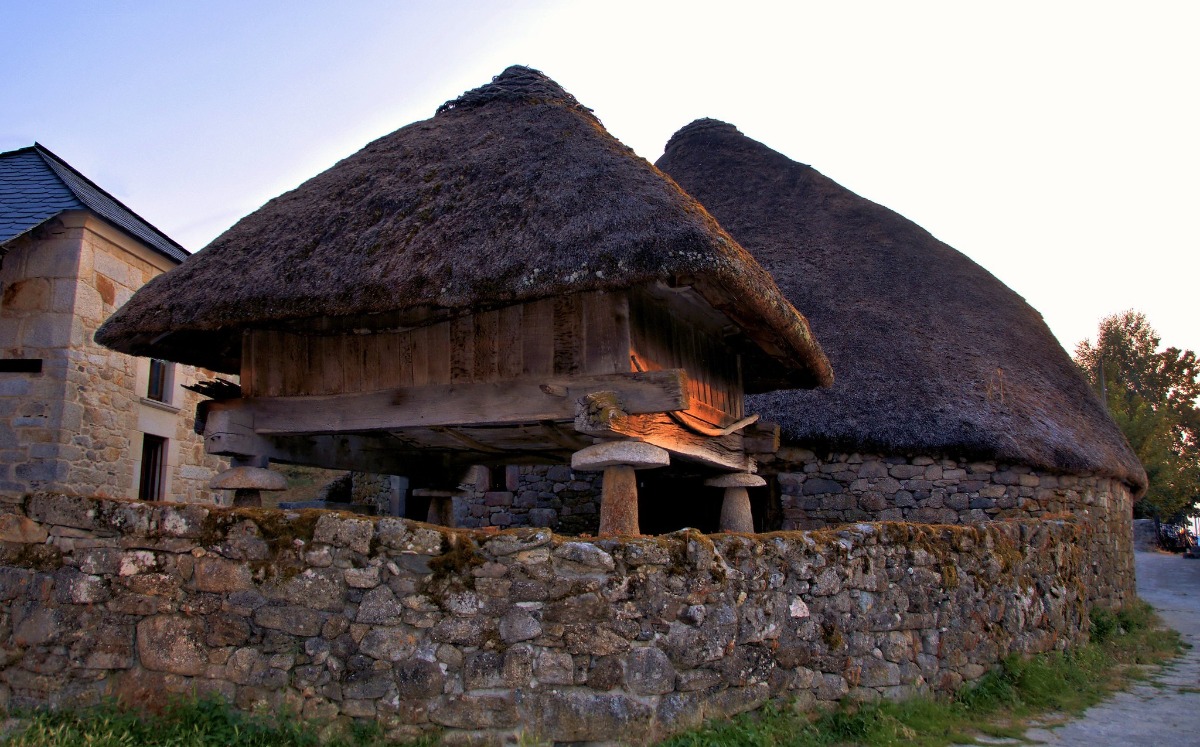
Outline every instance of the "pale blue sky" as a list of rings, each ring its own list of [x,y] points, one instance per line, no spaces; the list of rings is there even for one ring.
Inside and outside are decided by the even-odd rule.
[[[1200,95],[1200,14],[1195,3],[937,2],[507,2],[113,1],[0,0],[0,24],[6,38],[0,87],[0,151],[42,142],[192,251],[199,249],[240,217],[385,133],[432,114],[438,105],[517,62],[542,69],[595,111],[612,133],[653,162],[674,130],[699,116],[717,117],[868,197],[903,213],[992,271],[1039,309],[1066,348],[1093,332],[1100,316],[1132,307],[1145,311],[1168,343],[1200,349],[1194,289],[1200,276],[1200,246],[1194,217],[1200,201]]]

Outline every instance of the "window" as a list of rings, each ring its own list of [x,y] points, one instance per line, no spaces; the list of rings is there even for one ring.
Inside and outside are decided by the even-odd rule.
[[[143,434],[143,441],[139,495],[139,499],[153,501],[161,500],[162,496],[164,470],[166,461],[167,439],[149,434]]]
[[[152,359],[150,363],[148,387],[146,396],[148,399],[170,404],[170,388],[172,384],[172,367],[170,363],[159,359]]]

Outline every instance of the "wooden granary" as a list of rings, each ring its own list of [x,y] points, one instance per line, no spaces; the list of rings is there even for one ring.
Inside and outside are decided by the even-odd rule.
[[[637,533],[633,469],[661,466],[711,475],[752,475],[756,467],[743,448],[743,431],[754,419],[742,410],[744,393],[829,384],[832,374],[804,319],[783,297],[770,277],[686,192],[607,133],[590,111],[539,71],[516,67],[441,107],[436,116],[392,133],[250,215],[176,270],[148,284],[96,334],[101,343],[126,352],[194,364],[240,376],[240,393],[205,403],[199,416],[209,450],[248,465],[276,461],[403,475],[427,491],[451,488],[468,465],[571,461],[577,469],[605,469],[601,532]],[[745,478],[727,489],[744,494]]]

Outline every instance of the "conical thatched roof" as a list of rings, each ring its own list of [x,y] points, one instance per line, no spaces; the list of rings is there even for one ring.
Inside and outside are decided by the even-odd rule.
[[[296,325],[321,317],[370,318],[375,326],[422,324],[468,311],[582,291],[624,288],[658,281],[690,283],[712,304],[736,318],[756,342],[746,369],[750,390],[790,380],[790,386],[810,386],[831,380],[827,363],[801,315],[786,301],[768,274],[691,198],[660,172],[610,135],[591,112],[541,72],[513,66],[489,83],[443,105],[434,117],[389,134],[249,215],[177,269],[150,282],[97,332],[98,342],[122,351],[236,372],[242,328]]]
[[[1012,461],[1067,472],[1098,471],[1122,479],[1141,490],[1146,476],[1124,439],[1035,309],[983,268],[902,216],[855,194],[806,165],[799,164],[740,133],[734,126],[713,120],[697,120],[674,135],[658,165],[694,196],[769,270],[790,300],[805,312],[839,376],[833,388],[817,391],[780,391],[750,398],[747,408],[781,424],[789,441],[834,449],[951,454]]]

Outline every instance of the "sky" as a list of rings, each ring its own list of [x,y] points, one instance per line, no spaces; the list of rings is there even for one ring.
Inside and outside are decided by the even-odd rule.
[[[541,69],[593,110],[613,135],[653,162],[673,132],[698,117],[722,118],[753,138],[913,220],[990,271],[1038,309],[1067,351],[1095,332],[1100,318],[1131,308],[1143,311],[1167,344],[1200,351],[1195,289],[1200,281],[1200,251],[1196,215],[1200,197],[1200,2],[791,2],[467,0],[414,1],[122,0],[0,0],[0,28],[7,30],[0,80],[0,152],[40,142],[190,250],[197,251],[240,218],[395,128],[432,116],[437,106],[517,63]]]

